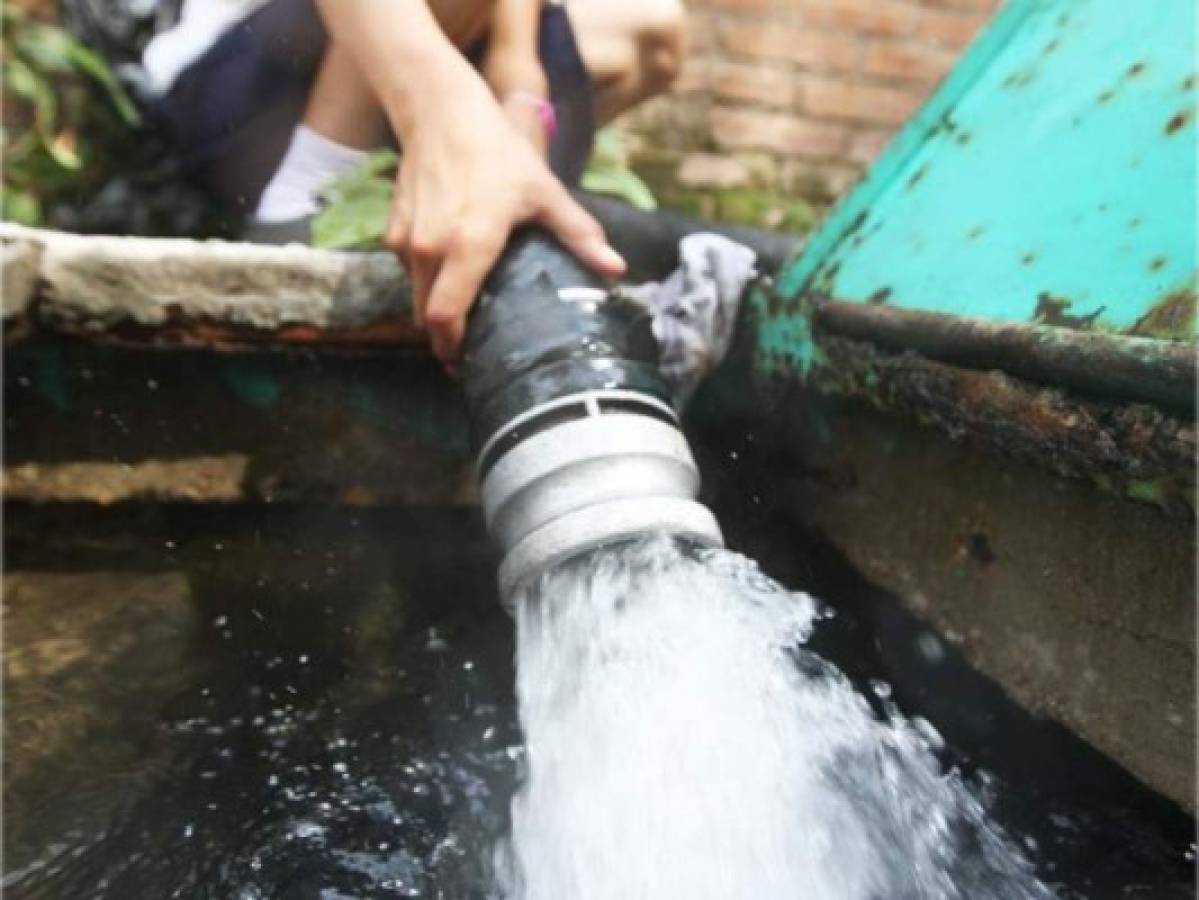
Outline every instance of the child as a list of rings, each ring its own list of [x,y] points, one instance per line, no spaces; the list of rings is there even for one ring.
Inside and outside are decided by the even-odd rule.
[[[403,152],[386,243],[403,259],[412,280],[416,318],[429,329],[434,353],[449,366],[457,360],[468,309],[514,226],[534,221],[551,231],[584,262],[604,274],[620,275],[625,264],[608,244],[598,223],[573,200],[563,184],[578,180],[596,124],[669,87],[681,57],[682,11],[675,0],[575,0],[569,5],[529,0],[185,0],[179,22],[147,45],[144,61],[160,114],[192,177],[222,204],[248,215],[247,237],[265,240],[307,239],[307,224],[327,183],[356,167],[369,150],[397,141]]]

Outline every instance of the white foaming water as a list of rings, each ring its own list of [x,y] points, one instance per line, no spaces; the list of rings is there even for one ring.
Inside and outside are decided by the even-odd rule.
[[[728,551],[688,551],[663,536],[591,555],[546,575],[518,601],[518,698],[527,747],[525,780],[513,802],[512,836],[496,853],[498,887],[509,900],[794,900],[894,900],[943,898],[1019,900],[1052,896],[1031,874],[1031,866],[987,819],[984,809],[954,774],[942,772],[933,754],[938,739],[931,726],[894,715],[882,722],[838,670],[802,646],[818,614],[811,597],[787,592],[761,574],[750,560]]]

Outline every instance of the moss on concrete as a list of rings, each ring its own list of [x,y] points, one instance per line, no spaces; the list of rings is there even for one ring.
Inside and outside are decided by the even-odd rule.
[[[713,220],[795,234],[803,234],[812,230],[824,211],[823,206],[804,197],[755,182],[751,185],[732,187],[692,187],[679,183],[677,174],[684,155],[676,151],[642,148],[631,161],[632,168],[650,188],[662,208]]]
[[[746,187],[701,189],[670,184],[654,186],[651,182],[651,187],[661,207],[713,220],[795,234],[806,234],[813,229],[824,211],[803,199],[760,188]]]

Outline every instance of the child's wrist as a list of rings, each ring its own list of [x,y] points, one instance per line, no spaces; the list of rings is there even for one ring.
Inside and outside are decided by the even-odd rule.
[[[501,104],[507,109],[524,108],[539,122],[543,137],[547,145],[552,141],[557,131],[557,119],[555,110],[548,98],[541,94],[521,89],[508,91]]]

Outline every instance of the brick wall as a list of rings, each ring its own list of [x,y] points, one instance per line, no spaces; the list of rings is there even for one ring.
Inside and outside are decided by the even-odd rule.
[[[949,70],[964,47],[990,18],[999,0],[688,0],[689,49],[682,77],[671,95],[651,102],[631,115],[626,123],[634,164],[669,206],[776,227],[802,228],[788,202],[826,207],[852,183]]]

